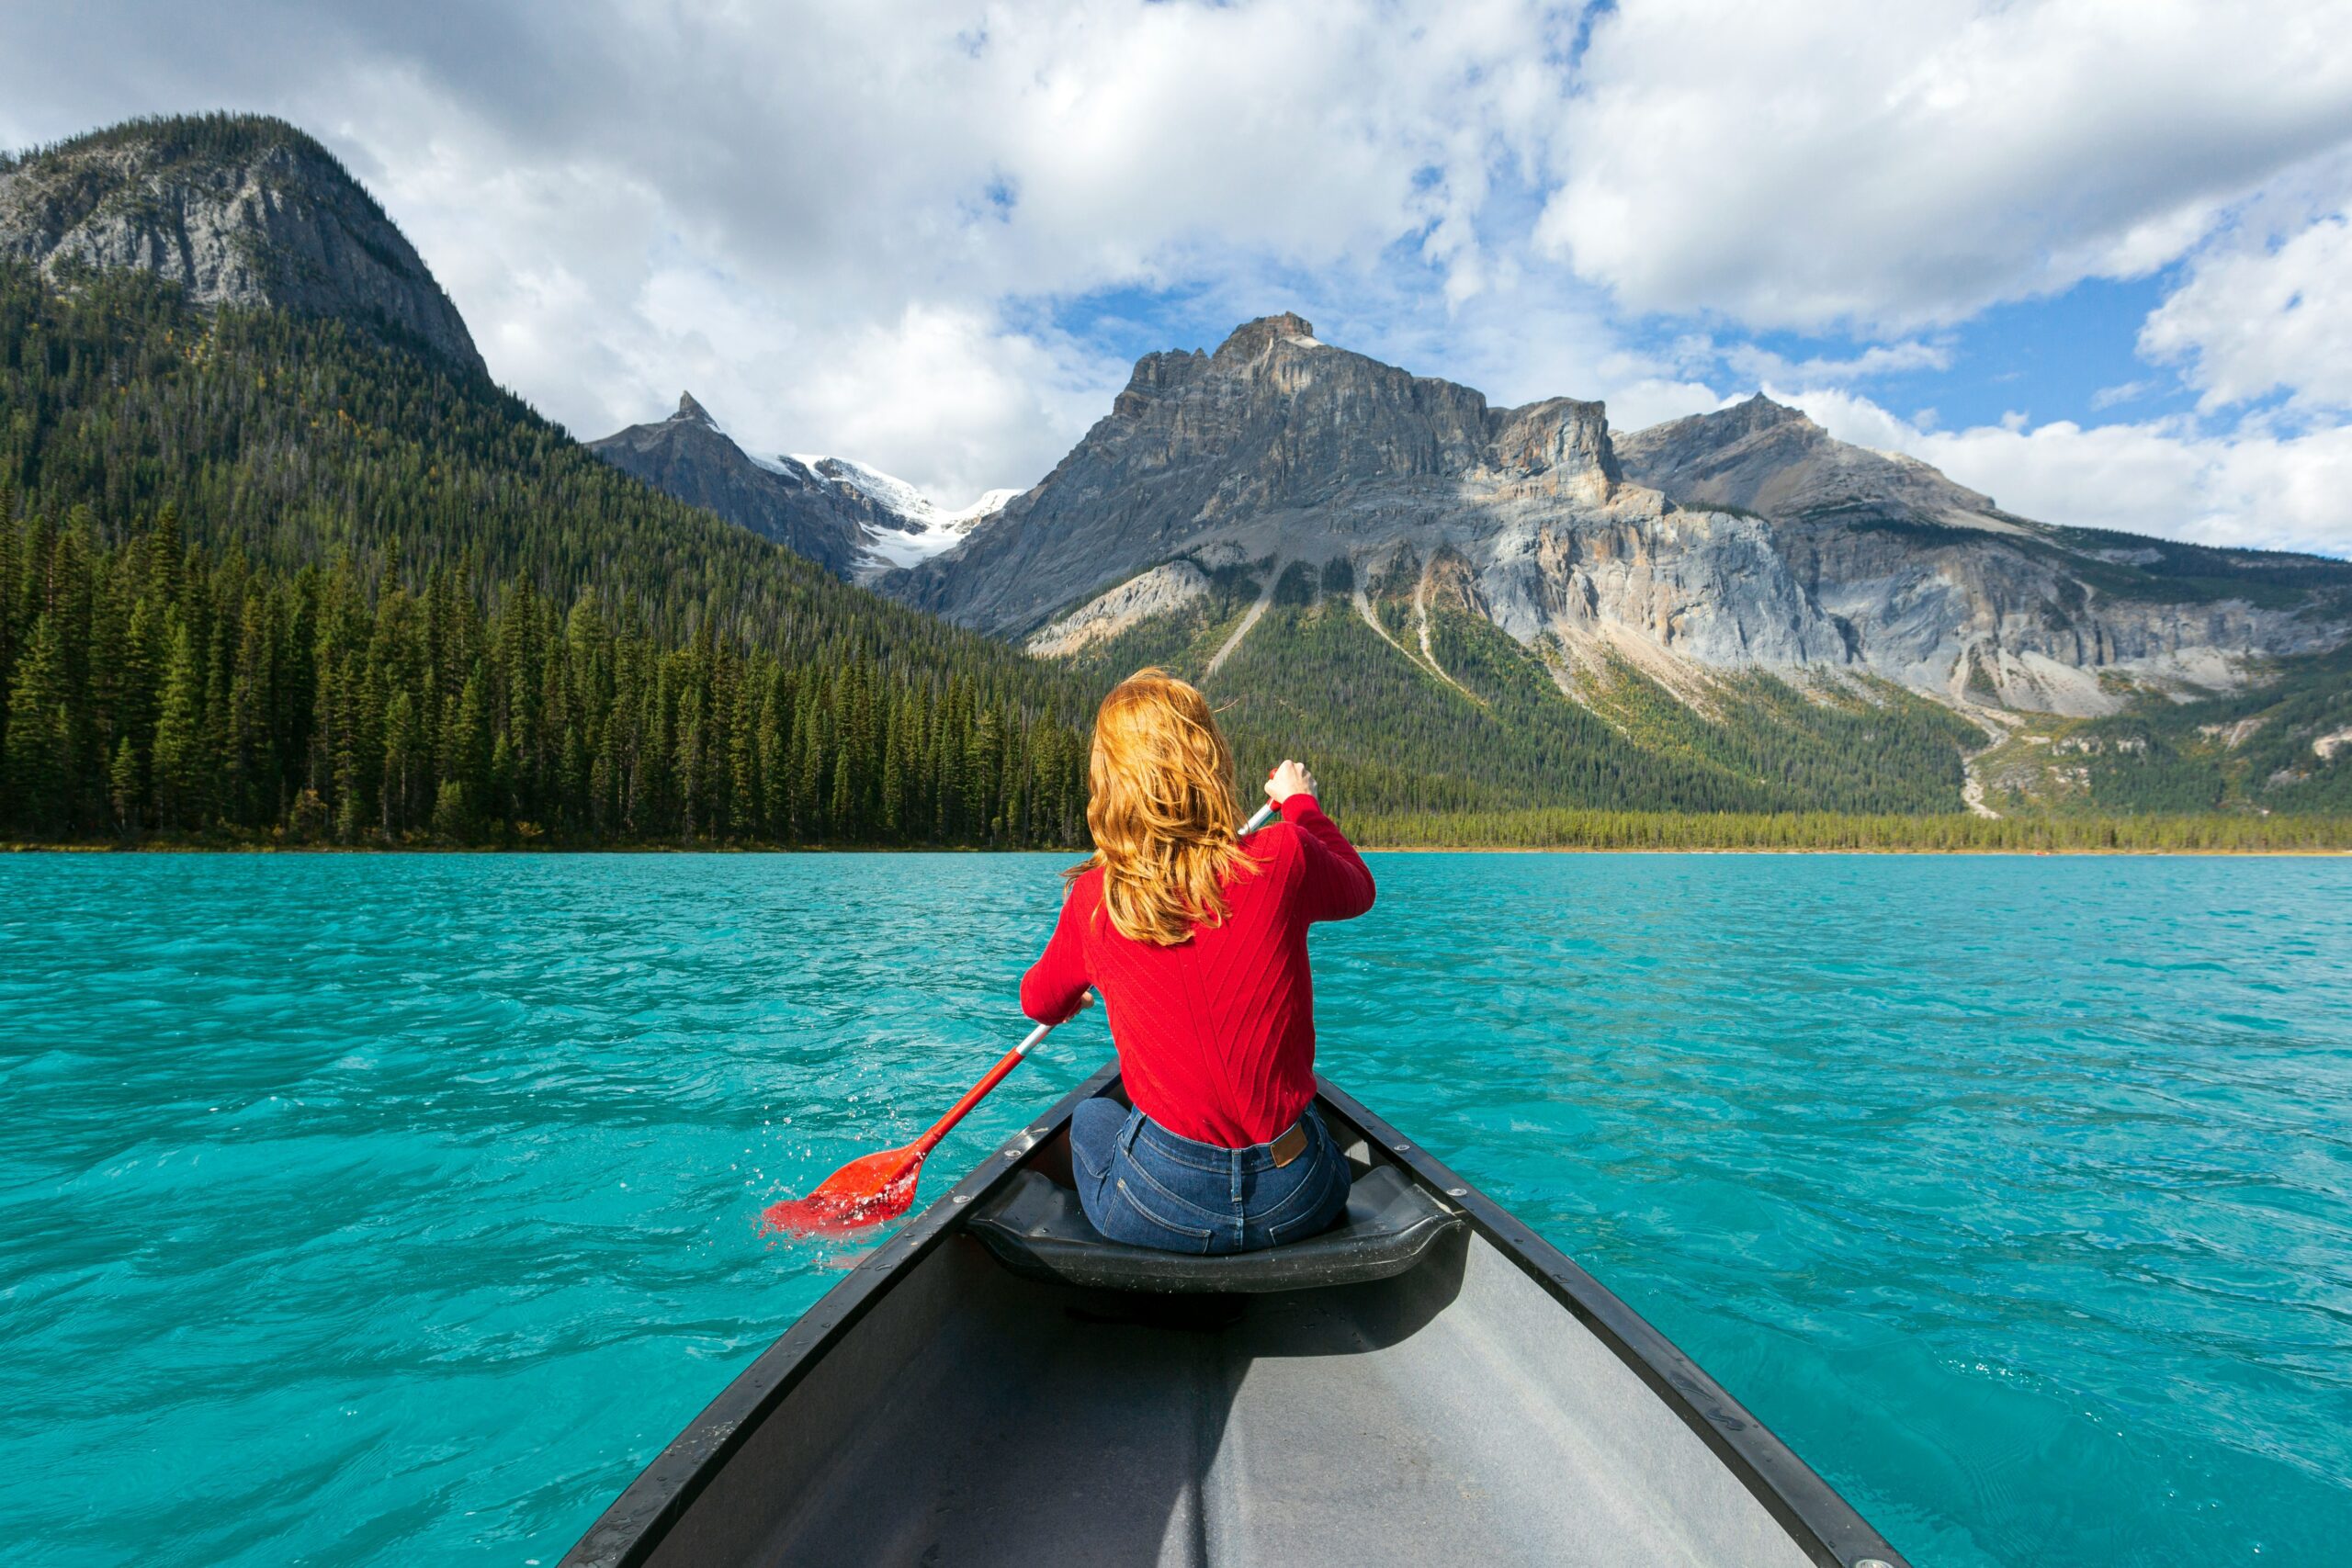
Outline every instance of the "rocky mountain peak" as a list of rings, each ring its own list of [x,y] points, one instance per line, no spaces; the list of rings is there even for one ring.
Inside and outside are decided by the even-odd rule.
[[[1253,320],[1235,329],[1216,351],[1216,357],[1255,358],[1278,342],[1295,339],[1314,341],[1314,331],[1310,322],[1295,313],[1283,312]]]
[[[1802,410],[1777,402],[1759,389],[1749,398],[1716,413],[1701,417],[1717,420],[1728,426],[1736,426],[1753,432],[1786,425],[1798,425],[1820,429]]]
[[[217,115],[134,120],[0,161],[0,254],[29,262],[58,282],[86,270],[143,269],[179,285],[200,304],[276,308],[297,314],[337,318],[429,349],[469,373],[487,374],[463,320],[411,244],[375,200],[323,146],[293,126],[269,117]]]
[[[673,421],[686,421],[717,429],[716,422],[690,392],[682,390],[677,407],[672,417]]]

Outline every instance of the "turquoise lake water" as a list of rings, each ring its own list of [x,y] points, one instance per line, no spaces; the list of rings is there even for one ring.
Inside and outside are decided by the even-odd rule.
[[[755,1236],[762,1202],[919,1130],[1020,1032],[1012,990],[1057,906],[1056,857],[13,857],[0,872],[0,1531],[17,1561],[69,1564],[552,1562],[652,1453],[832,1281],[842,1258]],[[2352,860],[1376,856],[1380,908],[1315,937],[1323,1068],[1592,1269],[1730,1387],[1922,1566],[2343,1563],[2352,1535]],[[931,1163],[930,1191],[1102,1061],[1108,1044],[1092,1014],[1057,1036]]]

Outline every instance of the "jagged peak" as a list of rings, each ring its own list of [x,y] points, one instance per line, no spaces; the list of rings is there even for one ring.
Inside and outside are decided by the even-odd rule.
[[[1707,417],[1720,418],[1724,415],[1737,416],[1737,421],[1750,429],[1759,429],[1787,423],[1814,424],[1813,421],[1802,410],[1776,401],[1759,389],[1748,399]]]
[[[718,428],[715,420],[689,391],[682,390],[676,411],[671,417],[673,422],[684,421],[700,423],[714,430]]]
[[[1278,340],[1299,339],[1315,342],[1312,324],[1295,312],[1285,312],[1255,319],[1236,328],[1217,349],[1216,355],[1222,358],[1229,354],[1248,357],[1254,357]]]

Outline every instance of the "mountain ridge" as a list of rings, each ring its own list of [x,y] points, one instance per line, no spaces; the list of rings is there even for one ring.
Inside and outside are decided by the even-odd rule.
[[[2324,651],[2352,635],[2352,565],[2134,539],[2130,548],[2091,547],[2087,535],[2013,516],[1922,462],[1840,444],[1800,412],[1762,398],[1617,437],[1600,403],[1561,398],[1498,410],[1476,391],[1320,343],[1304,318],[1284,313],[1242,324],[1215,351],[1145,355],[1111,408],[1051,473],[955,549],[876,584],[919,606],[1000,635],[1057,641],[1056,627],[1142,570],[1182,558],[1204,569],[1260,558],[1367,575],[1405,551],[1423,565],[1458,557],[1481,615],[1557,669],[1565,683],[1620,655],[1663,674],[1766,670],[1794,677],[1873,677],[1958,707],[2088,716],[2117,711],[2139,691],[2226,691],[2256,677],[2268,659]]]

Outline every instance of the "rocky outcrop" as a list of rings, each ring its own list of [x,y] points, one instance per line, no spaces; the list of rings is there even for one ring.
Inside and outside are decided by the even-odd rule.
[[[1758,395],[1735,406],[1616,437],[1614,445],[1627,479],[1668,493],[1685,508],[1736,507],[1763,526],[1775,556],[1825,616],[1849,635],[1854,666],[1922,692],[2001,707],[2080,716],[2111,713],[2143,684],[2178,690],[2230,690],[2264,659],[2331,648],[2352,630],[2352,568],[2314,558],[2263,556],[2054,528],[1998,510],[1992,499],[1952,481],[1927,463],[1838,441],[1804,414]],[[2233,574],[2260,575],[2244,597],[2226,592]],[[2281,595],[2275,580],[2301,576],[2303,592]]]
[[[1496,411],[1476,392],[1323,344],[1295,314],[1246,322],[1215,351],[1146,355],[1112,407],[1048,478],[938,559],[880,580],[885,591],[999,635],[1025,635],[1158,560],[1232,558],[1319,565],[1344,557],[1363,581],[1399,556],[1465,562],[1464,603],[1529,646],[1613,649],[1650,671],[1766,669],[1789,674],[1874,675],[1953,702],[2075,714],[2113,712],[2135,688],[2226,689],[2270,657],[2332,647],[2352,633],[2352,566],[2312,558],[2261,556],[2052,527],[2012,515],[1921,462],[1838,443],[1801,413],[1759,397],[1720,412],[1612,437],[1601,404],[1564,399]],[[1058,647],[1079,622],[1071,617],[1039,645]]]
[[[1064,657],[1114,637],[1147,619],[1178,611],[1207,595],[1209,577],[1189,559],[1160,565],[1112,590],[1032,637],[1025,645],[1028,652],[1043,657]]]
[[[142,269],[178,284],[201,304],[271,307],[303,315],[338,318],[435,352],[466,373],[487,374],[463,320],[413,247],[367,191],[314,140],[281,121],[259,117],[212,117],[134,121],[0,164],[0,254],[32,263],[52,280],[68,284],[84,270]]]
[[[2019,532],[2019,522],[1998,513],[1990,498],[1959,485],[1918,459],[1838,442],[1800,411],[1774,402],[1760,393],[1734,407],[1659,424],[1614,438],[1617,457],[1631,481],[1660,490],[1685,506],[1741,509],[1778,519],[1853,513],[1999,532]]]

